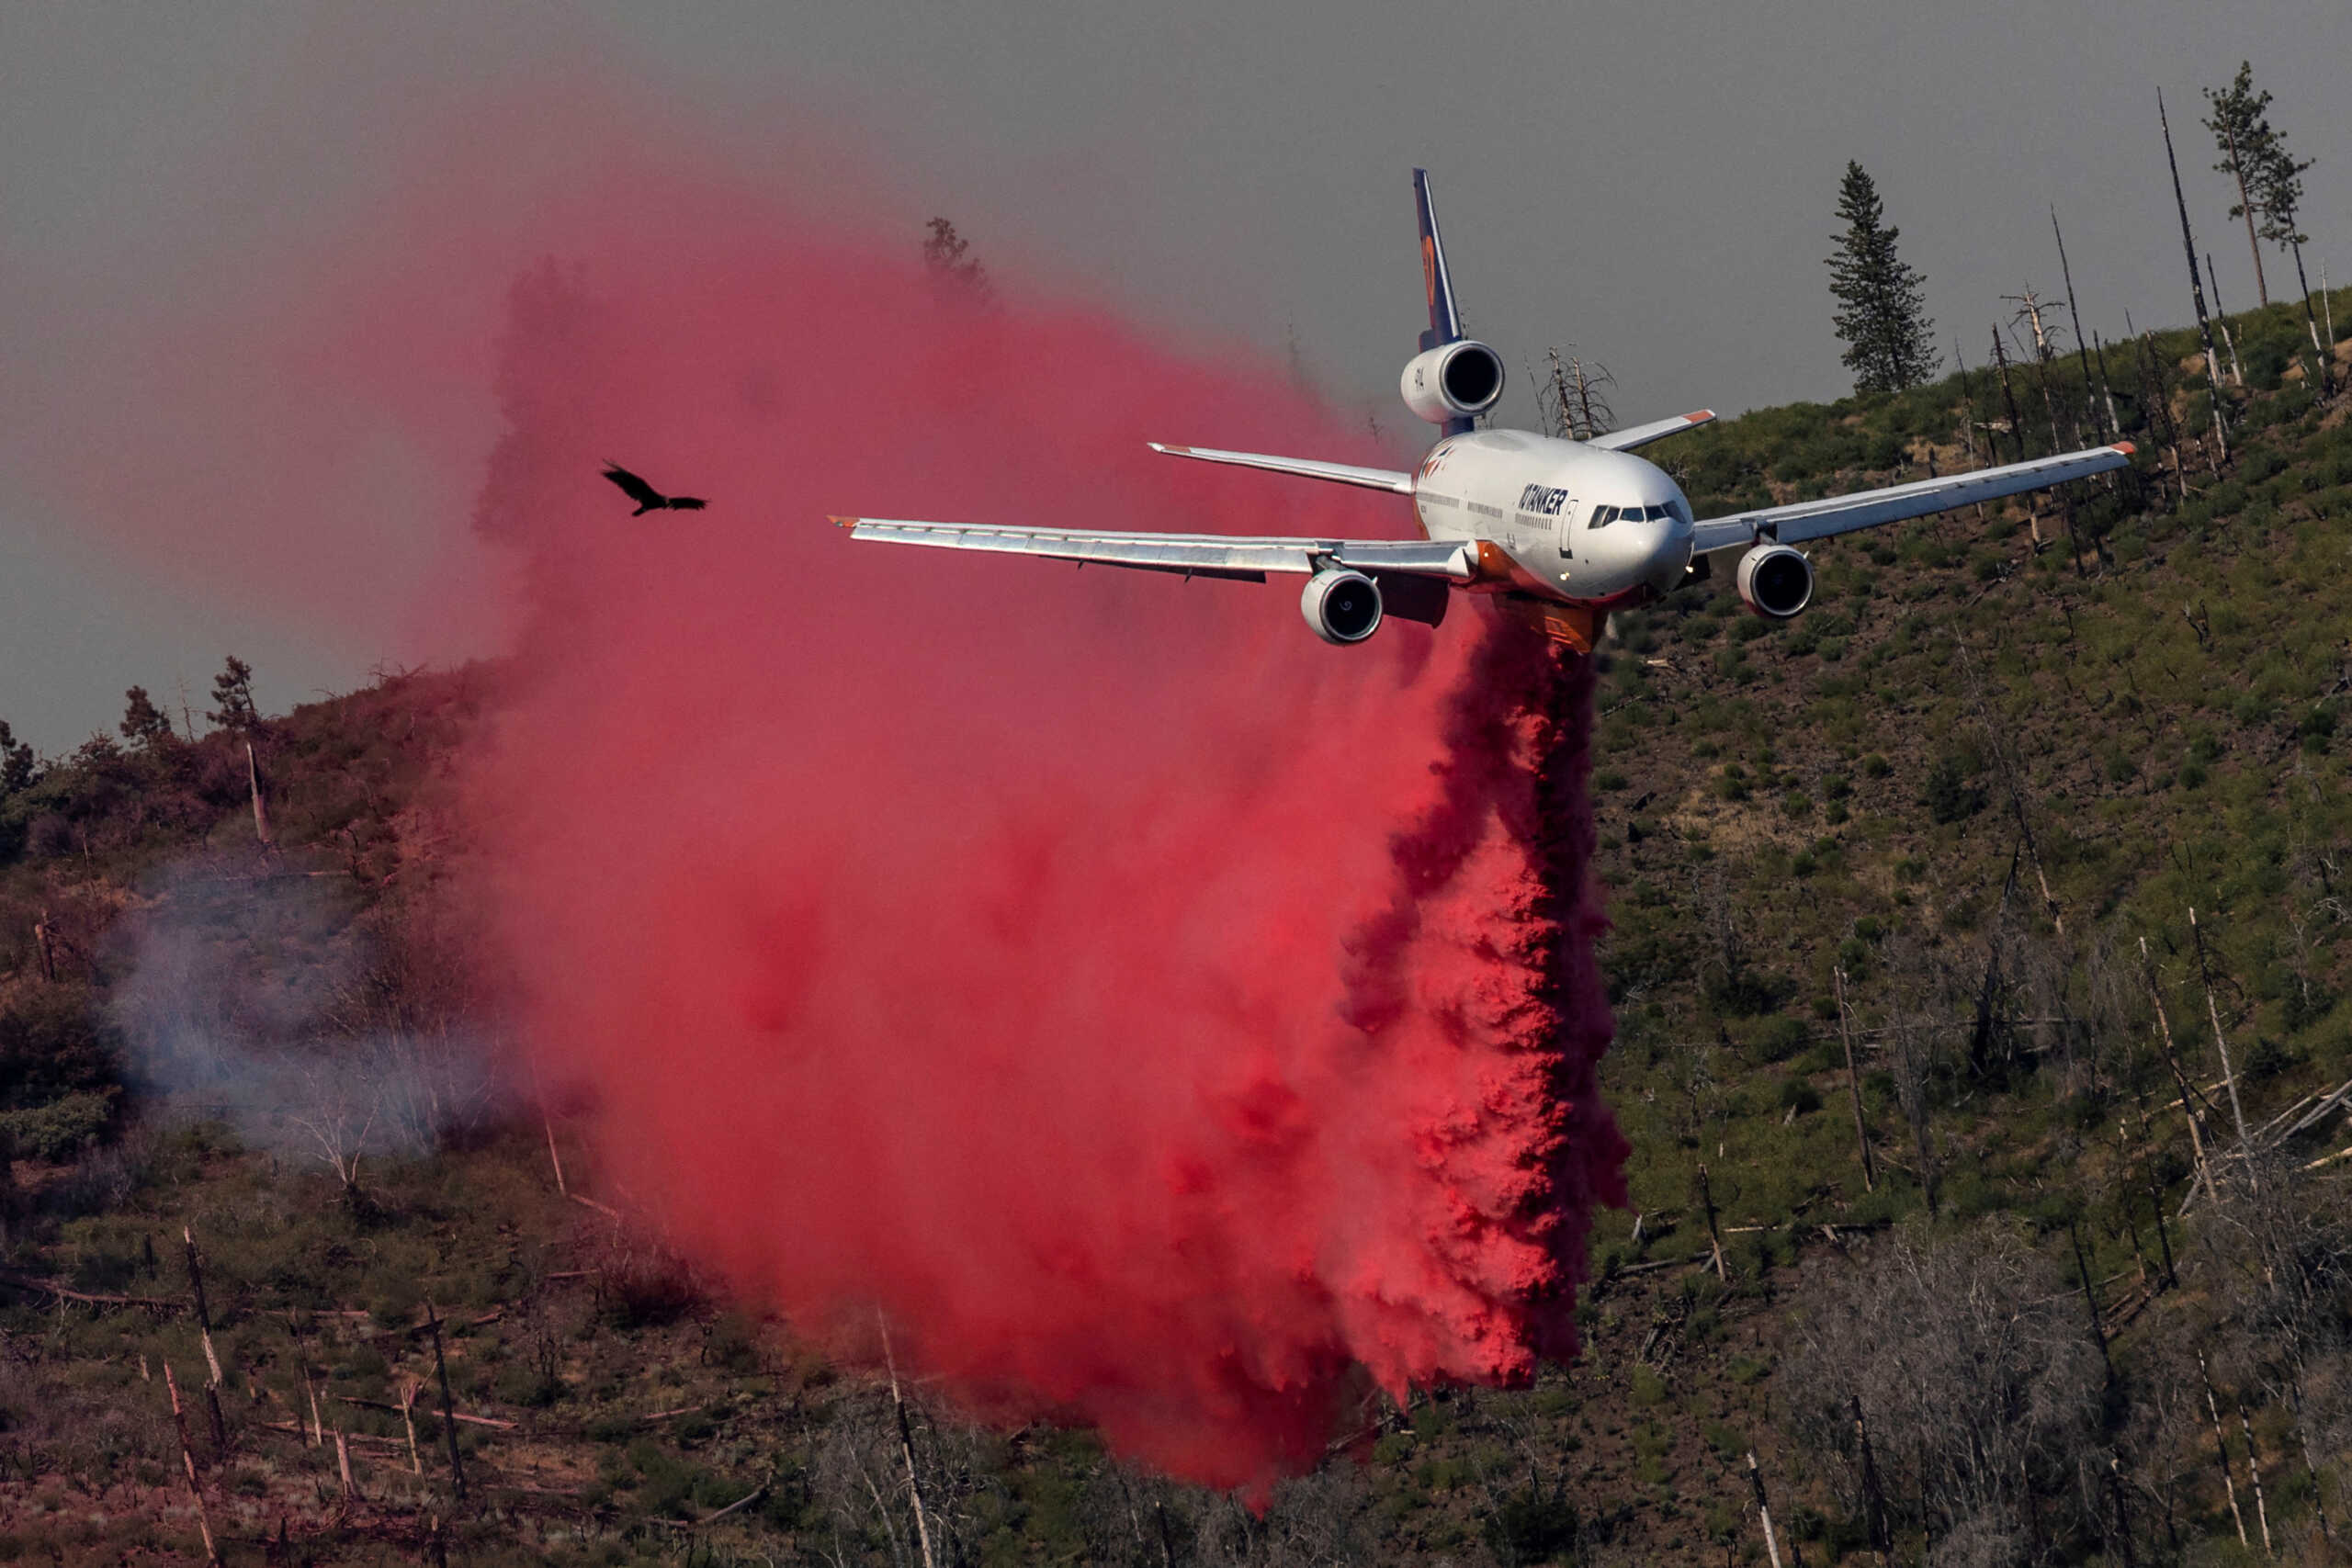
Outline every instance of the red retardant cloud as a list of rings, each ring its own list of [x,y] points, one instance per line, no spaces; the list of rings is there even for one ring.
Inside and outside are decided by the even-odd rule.
[[[549,1088],[586,1092],[604,1175],[736,1290],[839,1344],[887,1316],[899,1352],[975,1415],[1095,1422],[1118,1450],[1197,1481],[1257,1489],[1316,1461],[1351,1389],[1525,1380],[1540,1355],[1566,1355],[1589,1210],[1622,1199],[1623,1145],[1593,1086],[1611,1026],[1593,968],[1585,769],[1590,674],[1465,599],[1440,630],[1393,622],[1361,648],[1326,647],[1301,622],[1295,578],[1261,586],[852,542],[827,513],[1318,536],[1408,533],[1398,499],[1167,459],[1148,439],[1388,462],[1258,357],[1206,358],[998,272],[992,299],[922,270],[916,227],[858,225],[838,175],[817,219],[755,190],[691,183],[588,135],[543,184],[507,143],[549,132],[517,110],[294,270],[254,265],[249,299],[126,340],[153,370],[43,470],[114,539],[348,625],[363,647],[386,625],[514,628],[510,685],[466,788],[523,1043]],[[409,613],[393,568],[443,536],[447,496],[474,493],[476,536],[458,593]],[[710,507],[637,516],[598,471],[610,459]]]
[[[1397,533],[1404,509],[1346,491],[1186,467],[1145,449],[1150,437],[1347,457],[1358,445],[1264,371],[1183,358],[1085,309],[969,295],[888,252],[769,231],[541,270],[516,287],[499,389],[508,428],[491,463],[478,525],[528,559],[519,681],[480,788],[538,1066],[593,1087],[607,1168],[734,1286],[815,1330],[888,1317],[899,1347],[978,1414],[1086,1419],[1124,1450],[1199,1481],[1255,1487],[1320,1455],[1343,1383],[1360,1365],[1385,1386],[1527,1379],[1540,1352],[1566,1353],[1589,1208],[1619,1199],[1623,1146],[1592,1084],[1611,1029],[1591,965],[1583,772],[1589,678],[1465,603],[1439,632],[1395,622],[1362,648],[1327,648],[1299,620],[1295,582],[1261,587],[851,542],[827,513],[1080,526],[1324,534]],[[610,457],[711,507],[633,519],[595,471]]]

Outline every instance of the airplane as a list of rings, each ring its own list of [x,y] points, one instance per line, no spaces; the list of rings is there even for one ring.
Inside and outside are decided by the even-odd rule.
[[[1647,604],[1683,584],[1726,570],[1746,607],[1770,621],[1791,620],[1811,603],[1816,576],[1804,543],[2079,479],[2128,466],[2133,448],[2128,442],[1871,491],[1697,520],[1680,487],[1634,449],[1713,421],[1705,409],[1578,440],[1476,425],[1503,393],[1505,367],[1498,352],[1464,333],[1425,169],[1414,180],[1429,327],[1399,379],[1406,406],[1442,433],[1412,472],[1155,442],[1151,447],[1170,456],[1370,489],[1409,498],[1422,537],[1411,540],[1208,535],[1119,530],[1072,530],[835,516],[854,539],[997,552],[1261,583],[1271,572],[1306,575],[1301,614],[1317,635],[1335,646],[1364,642],[1389,615],[1437,626],[1457,591],[1493,595],[1499,607],[1580,653],[1591,653],[1611,612]]]

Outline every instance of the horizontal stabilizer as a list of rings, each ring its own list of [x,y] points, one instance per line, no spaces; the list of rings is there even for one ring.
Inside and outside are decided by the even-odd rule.
[[[1201,448],[1171,444],[1149,443],[1152,449],[1162,454],[1407,494],[1414,493],[1414,475],[1405,472],[1250,453]]]
[[[1587,444],[1600,449],[1620,451],[1630,450],[1665,437],[1713,422],[1716,417],[1713,410],[1701,410],[1594,436]]]

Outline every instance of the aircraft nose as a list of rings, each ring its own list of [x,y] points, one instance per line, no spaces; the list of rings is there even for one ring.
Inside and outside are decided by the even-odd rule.
[[[1648,537],[1645,540],[1649,565],[1643,578],[1654,591],[1663,595],[1680,584],[1686,575],[1692,555],[1692,528],[1677,517],[1642,525]]]

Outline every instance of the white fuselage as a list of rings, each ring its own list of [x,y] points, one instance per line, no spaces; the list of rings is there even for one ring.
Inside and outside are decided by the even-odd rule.
[[[1686,496],[1663,470],[1638,457],[1573,441],[1508,430],[1483,430],[1443,438],[1428,452],[1415,475],[1414,502],[1421,528],[1433,540],[1462,539],[1490,545],[1506,558],[1510,587],[1577,604],[1616,606],[1639,603],[1670,591],[1683,580],[1692,555],[1692,515]]]

